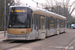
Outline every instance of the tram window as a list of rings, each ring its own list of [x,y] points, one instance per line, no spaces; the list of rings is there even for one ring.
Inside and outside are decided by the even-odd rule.
[[[59,19],[59,26],[61,29],[61,19]]]
[[[12,10],[8,13],[10,13],[9,16],[10,14],[8,24],[8,28],[30,28],[31,26],[31,19],[32,13],[31,12],[27,13],[27,8],[21,7],[14,7],[10,9]]]
[[[64,23],[62,19],[62,24],[61,22],[62,25],[62,29],[64,27]]]
[[[64,21],[64,29],[65,27],[65,19]]]
[[[30,27],[31,25],[31,17],[32,15],[31,14],[27,14],[27,19],[26,24],[27,22],[27,27]]]
[[[56,18],[54,18],[54,28],[56,28]]]
[[[62,29],[62,18],[61,20],[60,26]]]
[[[64,23],[65,26],[63,27],[66,27],[66,20],[64,20],[65,25]]]
[[[28,10],[28,13],[32,13],[32,10],[28,8],[27,12]]]
[[[60,25],[58,17],[57,20],[57,28],[59,28],[59,23]]]
[[[54,23],[53,28],[55,28],[55,18],[53,18],[53,22],[54,20],[53,25]]]
[[[53,28],[55,28],[55,18],[53,18]]]
[[[55,18],[55,28],[57,28],[57,18]]]
[[[66,21],[67,22],[65,19],[65,27],[67,27]]]
[[[31,24],[31,14],[21,14],[23,13],[17,14],[12,14],[11,12],[10,17],[10,19],[8,25],[9,28],[13,27],[12,28],[14,27],[23,28],[30,28]]]
[[[34,16],[32,16],[32,20],[31,27],[31,32],[33,29],[33,22]]]
[[[47,30],[48,28],[48,15],[47,17]]]
[[[62,21],[62,28],[64,28],[64,21]]]
[[[60,23],[59,27],[61,28],[61,18],[59,22]]]
[[[41,29],[45,29],[45,17],[43,16],[41,16]]]
[[[49,23],[50,19],[48,16],[48,29],[50,29],[50,21]]]
[[[46,15],[46,29],[48,29],[48,17]]]
[[[50,17],[50,28],[54,28],[54,18],[52,17]]]
[[[64,29],[65,27],[65,19],[64,21]]]
[[[37,31],[39,27],[38,23],[39,25],[38,18],[38,13],[36,16],[36,27]]]
[[[64,27],[64,19],[63,21],[63,29]]]
[[[40,29],[41,28],[40,23],[40,15],[38,13],[38,29]]]
[[[40,22],[39,19],[39,15],[38,14],[34,14],[33,20],[34,24],[34,29],[37,30],[35,29],[40,29],[39,22]]]
[[[47,19],[47,30],[49,28],[48,25],[49,21],[48,20],[48,16]]]
[[[55,28],[57,28],[57,18],[55,18]]]
[[[36,18],[36,15],[34,13],[33,23],[34,21],[34,29],[36,29],[36,23],[35,25],[36,20],[35,22]]]
[[[65,27],[64,26],[64,23],[62,19],[61,20],[61,28]]]

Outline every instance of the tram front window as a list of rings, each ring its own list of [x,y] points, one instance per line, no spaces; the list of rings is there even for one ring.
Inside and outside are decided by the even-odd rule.
[[[31,20],[31,15],[29,14],[27,14],[23,13],[25,14],[21,13],[23,14],[19,13],[21,14],[13,13],[15,14],[11,13],[10,14],[9,21],[8,28],[30,28]]]

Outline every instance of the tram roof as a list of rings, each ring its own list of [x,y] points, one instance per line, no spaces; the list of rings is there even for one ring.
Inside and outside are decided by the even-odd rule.
[[[32,7],[26,6],[10,6],[10,8],[13,7],[26,7],[30,8],[34,11],[40,12],[43,13],[50,15],[57,16],[57,17],[66,19],[66,17],[55,13],[48,11],[45,9],[40,8],[36,7]]]

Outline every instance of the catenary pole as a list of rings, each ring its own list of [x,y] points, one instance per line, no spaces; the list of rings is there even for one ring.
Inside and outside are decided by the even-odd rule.
[[[6,35],[6,0],[4,0],[4,38]]]

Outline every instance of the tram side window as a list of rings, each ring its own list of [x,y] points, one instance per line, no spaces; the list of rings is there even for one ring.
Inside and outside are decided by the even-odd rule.
[[[32,29],[34,29],[34,16],[33,14],[32,21]]]
[[[62,20],[62,28],[64,28],[64,20]]]
[[[55,18],[55,28],[57,28],[57,18]]]
[[[59,23],[60,25],[58,17],[57,20],[57,28],[59,28]]]
[[[36,30],[37,29],[38,31],[39,27],[39,15],[38,14],[34,14],[33,20],[34,24],[34,29]]]
[[[28,27],[31,26],[31,17],[32,15],[31,14],[27,14],[28,18],[27,16],[27,22],[26,20],[27,24]]]
[[[50,28],[54,28],[54,18],[52,17],[50,17]]]
[[[59,26],[61,29],[61,19],[59,19]]]
[[[34,27],[34,31],[36,28],[36,23],[35,25],[36,21],[36,15],[35,13],[33,19]]]
[[[60,28],[62,28],[62,19],[60,19]]]
[[[64,19],[63,21],[63,25],[62,23],[64,29]]]
[[[48,17],[48,31],[50,28],[50,17]]]
[[[41,16],[41,29],[45,29],[45,17],[43,16]]]
[[[40,25],[40,17],[39,13],[37,17],[38,19],[38,28],[39,30],[41,26]]]
[[[55,28],[57,28],[57,18],[55,18]]]
[[[36,17],[36,28],[38,31],[39,27],[39,14],[37,14]]]
[[[27,8],[28,10],[27,9],[28,13],[32,13],[32,10],[29,8]]]
[[[46,29],[48,29],[48,17],[46,15]]]
[[[65,27],[67,27],[66,20],[65,21]]]
[[[61,21],[61,28],[65,27],[64,26],[64,23],[62,19]]]
[[[65,19],[64,21],[64,29],[65,27]]]
[[[56,18],[54,18],[54,28],[56,28]]]
[[[47,30],[47,16],[45,19],[45,27]]]

